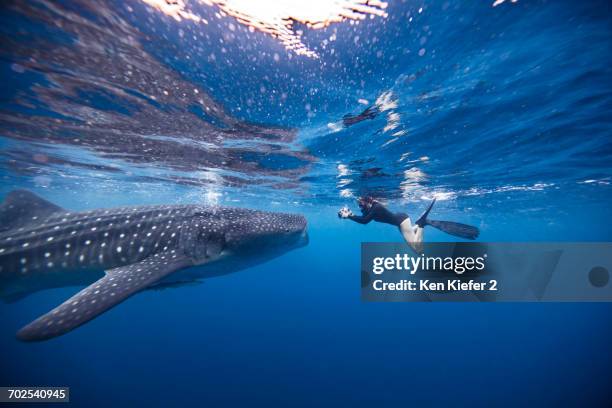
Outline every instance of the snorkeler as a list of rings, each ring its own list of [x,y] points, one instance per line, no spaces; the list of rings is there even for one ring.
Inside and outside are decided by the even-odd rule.
[[[478,228],[464,224],[454,222],[430,220],[427,217],[433,206],[436,200],[434,199],[427,209],[413,225],[410,218],[406,213],[393,213],[380,203],[370,196],[358,198],[358,204],[362,212],[363,216],[356,216],[346,207],[342,208],[338,213],[338,217],[345,219],[350,219],[361,224],[366,224],[373,221],[394,225],[398,227],[404,239],[416,252],[422,251],[423,231],[425,226],[429,225],[451,235],[467,239],[473,240],[477,238],[479,234]]]
[[[348,114],[344,116],[342,120],[345,127],[351,126],[365,120],[375,118],[380,112],[379,107],[375,105],[369,107],[359,114],[357,115],[352,115]]]

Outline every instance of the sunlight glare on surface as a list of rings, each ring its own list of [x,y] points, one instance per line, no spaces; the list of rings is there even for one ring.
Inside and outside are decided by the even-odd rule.
[[[386,17],[387,3],[378,0],[277,0],[196,0],[190,4],[201,4],[218,7],[222,12],[235,18],[242,24],[248,26],[251,31],[257,30],[271,35],[279,40],[286,49],[307,57],[318,58],[317,54],[302,42],[300,33],[293,29],[293,22],[300,22],[312,29],[320,29],[345,20],[362,20],[369,16],[375,16]],[[189,2],[182,0],[141,0],[149,5],[179,21],[183,19],[191,20],[197,23],[207,24],[208,21],[189,8]]]

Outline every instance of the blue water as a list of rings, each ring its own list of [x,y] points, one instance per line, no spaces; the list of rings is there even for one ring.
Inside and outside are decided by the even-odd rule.
[[[217,18],[214,6],[194,5],[209,25],[178,22],[141,2],[56,1],[4,2],[0,14],[0,197],[17,188],[26,188],[66,208],[77,210],[124,205],[196,203],[231,205],[303,213],[309,221],[310,244],[259,266],[191,286],[140,293],[75,331],[44,343],[22,344],[13,337],[18,329],[75,293],[76,287],[39,292],[14,303],[0,305],[0,385],[70,385],[72,402],[80,406],[256,405],[509,406],[610,406],[612,402],[612,305],[583,303],[565,304],[376,304],[360,302],[360,241],[398,241],[397,231],[383,224],[363,226],[336,218],[337,209],[363,194],[372,194],[393,208],[417,216],[435,195],[435,217],[478,225],[482,241],[611,241],[612,208],[612,16],[608,1],[522,1],[491,7],[492,1],[472,2],[446,1],[416,2],[389,1],[388,18],[369,18],[359,24],[339,23],[322,30],[304,30],[303,41],[320,55],[319,60],[295,55],[270,36],[248,30],[230,17]],[[347,128],[340,126],[344,114],[357,114],[382,97],[392,105],[375,118]],[[443,241],[451,237],[428,229],[426,240]]]

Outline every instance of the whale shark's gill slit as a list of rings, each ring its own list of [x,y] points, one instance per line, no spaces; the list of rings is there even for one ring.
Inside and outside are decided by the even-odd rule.
[[[81,291],[51,311],[37,319],[20,330],[16,336],[22,341],[36,341],[48,339],[68,332],[92,319],[118,304],[132,295],[154,284],[166,276],[178,270],[192,265],[192,261],[186,257],[172,251],[158,253],[145,259],[140,262],[109,270],[105,276]]]

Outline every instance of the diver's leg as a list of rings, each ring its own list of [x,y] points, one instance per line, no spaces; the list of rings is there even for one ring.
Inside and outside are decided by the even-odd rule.
[[[407,243],[409,243],[413,242],[414,236],[414,231],[413,227],[409,218],[407,218],[399,225],[399,229],[404,239]]]
[[[404,239],[416,252],[422,252],[423,228],[416,225],[412,225],[410,218],[406,218],[399,226],[400,231]]]
[[[419,243],[423,243],[424,228],[418,225],[415,225],[413,228],[413,233],[415,240],[415,242]]]
[[[424,228],[416,224],[413,228],[413,233],[414,241],[413,248],[416,252],[421,253],[423,250],[423,244]]]

